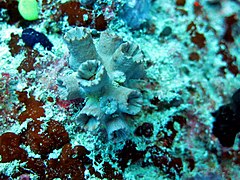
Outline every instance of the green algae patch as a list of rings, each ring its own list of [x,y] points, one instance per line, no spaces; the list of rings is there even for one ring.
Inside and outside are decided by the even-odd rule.
[[[39,9],[38,8],[38,4],[36,0],[19,0],[18,9],[21,16],[26,20],[30,21],[37,20],[38,18]]]

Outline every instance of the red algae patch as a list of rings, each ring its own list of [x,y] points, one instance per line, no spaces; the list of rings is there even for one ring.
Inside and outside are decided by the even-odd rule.
[[[68,134],[64,128],[59,122],[52,120],[47,123],[47,125],[48,125],[46,130],[44,131],[41,126],[42,122],[38,121],[33,122],[29,122],[27,129],[22,135],[22,140],[24,144],[29,145],[34,152],[43,156],[48,154],[53,151],[52,150],[61,148],[63,145],[69,142],[69,138]]]
[[[16,93],[18,96],[19,101],[23,103],[26,107],[26,110],[21,113],[18,118],[19,122],[22,123],[28,118],[32,118],[33,120],[37,120],[38,118],[43,117],[45,116],[45,112],[42,106],[45,105],[42,102],[35,100],[35,97],[31,95],[28,98],[27,92],[21,92],[17,91]]]

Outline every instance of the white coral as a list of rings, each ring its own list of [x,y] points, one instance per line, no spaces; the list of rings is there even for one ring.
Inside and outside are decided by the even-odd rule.
[[[141,92],[136,87],[140,79],[144,77],[143,54],[138,46],[129,42],[125,42],[119,37],[108,32],[101,33],[99,41],[95,44],[90,33],[86,28],[75,27],[66,33],[65,37],[70,53],[69,64],[70,68],[78,75],[70,77],[71,75],[60,77],[61,83],[61,87],[65,87],[68,91],[65,91],[65,95],[69,98],[74,98],[74,93],[79,92],[82,94],[86,95],[85,106],[81,109],[76,117],[77,121],[81,124],[84,129],[91,130],[96,129],[100,123],[101,124],[106,127],[107,133],[110,139],[117,135],[127,134],[128,128],[125,118],[125,115],[135,115],[141,111],[143,101]],[[75,90],[78,84],[79,91]],[[73,91],[68,89],[72,87]],[[67,84],[71,82],[71,86]]]

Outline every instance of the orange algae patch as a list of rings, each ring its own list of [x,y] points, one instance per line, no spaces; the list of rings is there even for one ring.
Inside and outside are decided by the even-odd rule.
[[[30,122],[28,125],[27,129],[22,135],[22,139],[25,144],[30,146],[31,148],[34,152],[44,156],[52,152],[52,150],[61,148],[63,145],[69,142],[69,137],[63,125],[62,126],[59,122],[52,120],[47,123],[48,126],[44,132],[41,127],[42,123],[43,122],[38,121]]]
[[[50,179],[56,178],[58,177],[62,179],[66,179],[68,175],[69,176],[73,179],[84,179],[84,175],[85,167],[84,168],[85,163],[89,163],[90,161],[86,155],[90,153],[85,147],[81,146],[75,146],[72,150],[72,148],[71,144],[65,144],[62,149],[61,155],[60,155],[59,159],[50,159],[47,163],[48,166],[46,176]]]
[[[19,146],[21,142],[21,140],[20,136],[15,134],[11,132],[8,132],[0,136],[0,147],[1,163],[10,162],[14,160],[18,160],[25,161],[27,157],[27,153],[21,148]]]
[[[34,64],[36,62],[35,58],[39,56],[40,56],[39,52],[35,50],[33,50],[29,48],[27,48],[26,58],[22,61],[20,65],[17,69],[20,74],[23,71],[21,70],[26,70],[24,71],[29,72],[35,69]]]
[[[37,101],[34,96],[30,95],[30,97],[27,96],[27,92],[21,92],[17,91],[16,93],[18,96],[19,101],[23,103],[26,107],[26,110],[21,113],[18,118],[19,122],[22,123],[28,118],[31,118],[36,121],[38,118],[43,117],[45,116],[45,112],[42,106],[44,105],[41,101]]]
[[[227,63],[227,67],[222,67],[222,70],[225,70],[226,68],[235,76],[237,76],[240,72],[240,71],[237,65],[236,66],[236,62],[237,58],[231,54],[227,45],[225,42],[220,42],[219,45],[219,50],[218,54],[221,54],[222,56],[222,60],[226,62]]]
[[[10,52],[13,57],[20,53],[21,49],[22,51],[22,46],[18,45],[19,39],[20,39],[19,35],[15,35],[14,33],[11,33],[11,39],[8,44],[9,46]]]
[[[176,0],[176,5],[179,6],[184,6],[186,2],[186,0]]]
[[[189,58],[190,60],[195,61],[199,61],[200,59],[200,57],[198,53],[196,52],[192,52],[191,54],[190,52]]]
[[[206,39],[204,35],[200,33],[196,32],[191,38],[191,41],[200,48],[202,48],[206,46]]]
[[[90,14],[90,11],[84,10],[86,9],[80,8],[80,5],[82,5],[78,2],[66,2],[68,3],[61,4],[60,7],[60,11],[61,11],[63,15],[67,15],[68,17],[68,21],[70,25],[72,25],[85,26],[85,27],[91,24],[92,18]],[[84,15],[87,16],[88,16],[88,20],[84,21]]]
[[[226,29],[225,31],[224,38],[223,36],[224,40],[226,40],[228,42],[234,42],[234,35],[232,34],[233,32],[232,33],[233,29],[233,26],[238,22],[238,18],[237,14],[234,14],[230,16],[225,18]]]
[[[67,22],[68,20],[69,25],[73,26],[77,26],[92,27],[98,30],[105,30],[107,27],[107,22],[104,18],[103,14],[99,14],[90,9],[86,9],[82,7],[80,2],[72,2],[70,1],[59,5],[59,11],[56,17],[56,21],[57,21],[61,20],[59,19],[66,15],[68,17]]]

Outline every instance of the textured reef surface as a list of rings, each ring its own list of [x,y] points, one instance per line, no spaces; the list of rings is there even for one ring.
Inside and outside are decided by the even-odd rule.
[[[166,179],[203,180],[212,179],[217,180],[240,179],[240,17],[240,2],[235,0],[69,0],[0,0],[0,179],[43,180],[59,179],[66,180],[108,179],[145,180]]]

